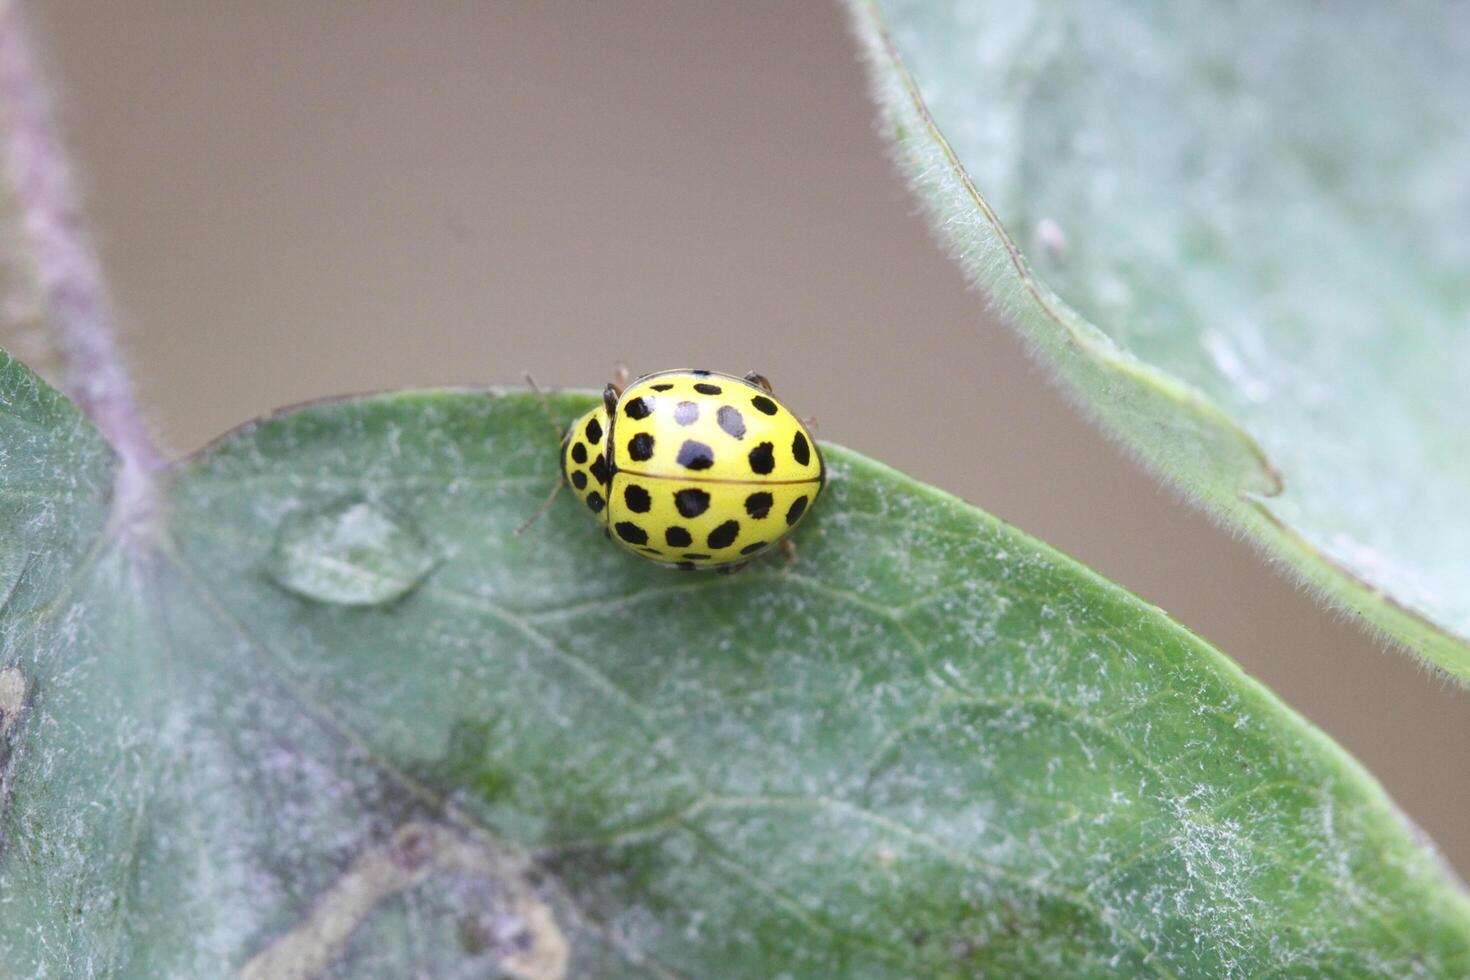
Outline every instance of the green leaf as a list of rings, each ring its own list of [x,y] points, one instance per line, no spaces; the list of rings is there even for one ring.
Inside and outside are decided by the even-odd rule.
[[[1453,5],[1214,3],[940,3],[916,0],[849,0],[898,156],[962,265],[1092,412],[1160,473],[1327,595],[1461,681],[1470,681],[1470,401],[1470,281],[1465,216],[1470,210],[1470,59],[1465,58],[1466,8]]]
[[[556,434],[535,397],[522,393],[414,392],[316,405],[248,425],[170,472],[156,492],[112,498],[113,458],[71,407],[8,357],[0,362],[0,488],[11,569],[0,662],[0,961],[12,975],[43,977],[242,977],[561,976],[944,976],[1091,973],[1221,976],[1278,973],[1440,975],[1470,970],[1470,905],[1369,777],[1330,741],[1158,610],[970,506],[838,447],[827,447],[832,485],[800,534],[797,564],[773,557],[736,576],[681,574],[641,563],[610,546],[568,495],[522,537],[513,534],[556,477]],[[593,403],[588,395],[555,395],[549,405],[564,420]]]

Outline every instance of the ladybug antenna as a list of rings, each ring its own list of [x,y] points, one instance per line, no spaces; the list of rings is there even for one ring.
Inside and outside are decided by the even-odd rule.
[[[754,371],[750,371],[744,376],[744,380],[761,388],[769,394],[773,392],[772,386],[769,380],[763,375]]]

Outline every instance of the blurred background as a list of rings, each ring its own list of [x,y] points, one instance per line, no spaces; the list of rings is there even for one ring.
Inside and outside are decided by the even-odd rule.
[[[49,51],[67,126],[142,395],[170,446],[184,452],[254,414],[321,395],[416,385],[518,383],[527,369],[547,386],[601,387],[619,360],[637,372],[684,365],[765,372],[793,406],[819,419],[818,436],[862,450],[989,510],[1128,586],[1228,653],[1362,760],[1465,875],[1470,872],[1469,698],[1312,600],[1246,545],[1213,526],[1136,467],[1070,406],[935,245],[876,133],[865,77],[836,2],[616,2],[201,4],[178,1],[117,4],[37,3],[36,29]]]

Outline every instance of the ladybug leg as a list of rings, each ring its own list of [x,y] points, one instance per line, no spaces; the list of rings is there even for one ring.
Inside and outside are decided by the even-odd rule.
[[[513,536],[519,537],[542,517],[550,508],[564,485],[564,480],[557,479],[551,491],[536,510],[514,530]]]
[[[545,415],[552,426],[560,443],[564,436],[564,428],[551,405],[546,392],[539,386],[531,373],[527,371],[522,373],[525,382],[537,398]]]
[[[739,572],[748,566],[749,561],[729,565],[719,566],[715,570],[718,574],[725,575],[732,575]]]
[[[610,419],[615,416],[618,401],[621,396],[621,388],[615,384],[609,383],[605,388],[603,394],[604,407],[607,412]]]
[[[758,386],[768,393],[773,393],[772,385],[766,377],[754,371],[750,371],[744,376],[744,380]]]
[[[782,553],[786,560],[788,565],[793,565],[797,563],[798,559],[797,550],[793,541],[789,537],[782,539],[779,546]]]
[[[539,386],[530,372],[526,371],[523,375],[525,381],[537,398],[548,421],[552,427],[558,442],[559,451],[565,448],[566,436],[561,422],[557,417],[546,394]],[[537,509],[514,530],[513,536],[519,537],[542,517],[550,507],[559,493],[565,480],[565,473],[560,473],[555,479],[551,491]]]

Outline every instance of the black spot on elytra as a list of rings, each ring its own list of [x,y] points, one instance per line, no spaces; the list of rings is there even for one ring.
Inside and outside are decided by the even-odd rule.
[[[706,560],[712,558],[709,554],[692,553],[687,553],[682,556],[685,559],[693,561]]]
[[[571,453],[571,457],[574,462],[578,464],[586,464],[588,456],[586,448],[583,443],[579,442],[572,447]]]
[[[605,457],[600,453],[594,461],[590,468],[591,475],[601,484],[607,484],[609,477],[609,473]]]
[[[626,542],[636,545],[643,545],[647,543],[648,537],[646,531],[635,523],[624,521],[616,524],[614,529],[619,537]]]
[[[682,401],[676,406],[674,414],[675,421],[682,426],[692,425],[699,417],[699,408],[696,402],[689,401]]]
[[[713,450],[706,444],[693,440],[686,440],[680,448],[677,458],[677,463],[687,469],[698,471],[708,469],[714,465],[714,457]]]
[[[747,514],[754,519],[763,519],[767,517],[774,502],[772,494],[763,491],[750,494],[746,499],[744,503]]]
[[[692,543],[692,538],[688,530],[680,526],[669,526],[665,532],[665,541],[671,547],[689,547]]]
[[[635,461],[646,461],[653,455],[654,443],[654,437],[647,433],[638,433],[630,439],[627,448],[631,459]]]
[[[741,550],[741,554],[750,555],[766,547],[766,542],[762,541],[760,541],[744,546]]]
[[[722,388],[716,385],[707,383],[696,383],[693,387],[696,392],[707,395],[718,395],[722,393]]]
[[[603,433],[600,423],[596,417],[592,417],[587,423],[585,430],[585,434],[588,442],[595,445],[601,441]]]
[[[605,507],[605,501],[601,494],[594,490],[586,498],[586,504],[593,513],[598,513]]]
[[[625,414],[632,419],[639,420],[646,418],[652,411],[652,407],[641,397],[635,397],[627,402],[624,408]]]
[[[656,384],[651,386],[652,390],[660,392],[671,390],[674,386],[672,384],[665,383],[661,384]]]
[[[785,520],[788,526],[794,525],[802,516],[808,504],[808,499],[804,494],[792,502],[785,516]]]
[[[651,506],[651,498],[649,494],[642,486],[635,484],[630,484],[625,487],[624,497],[627,508],[634,513],[647,513]]]
[[[681,515],[687,518],[694,518],[705,512],[708,508],[710,503],[710,496],[706,491],[696,488],[679,489],[675,494],[675,501],[676,507]]]
[[[723,549],[733,544],[739,534],[740,528],[739,522],[735,520],[728,520],[720,525],[710,532],[707,538],[707,545],[712,549]]]
[[[753,472],[760,475],[766,475],[773,471],[775,464],[773,450],[773,444],[769,442],[762,442],[748,453],[749,464]]]
[[[775,415],[778,410],[777,405],[769,398],[763,395],[757,395],[752,398],[752,404],[757,410],[766,415],[771,416]]]
[[[798,464],[804,466],[810,462],[810,449],[808,441],[803,433],[797,432],[793,440],[792,447],[793,456]]]
[[[571,475],[571,482],[577,491],[581,491],[585,489],[587,484],[587,476],[585,472],[581,470],[576,470]]]
[[[738,440],[743,438],[746,432],[746,427],[741,413],[732,406],[726,405],[719,408],[717,415],[718,424],[728,434]]]

